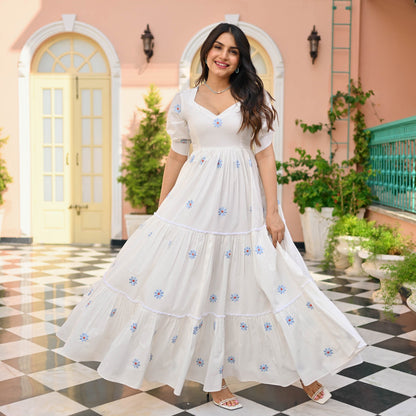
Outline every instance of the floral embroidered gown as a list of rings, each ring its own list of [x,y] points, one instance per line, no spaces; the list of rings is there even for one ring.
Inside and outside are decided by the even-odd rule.
[[[233,376],[241,380],[288,386],[300,378],[307,384],[347,366],[361,362],[358,354],[366,344],[346,318],[318,288],[310,275],[287,230],[282,245],[273,246],[264,222],[264,196],[255,156],[250,147],[251,133],[246,129],[239,132],[242,118],[238,102],[217,116],[195,102],[196,88],[176,94],[169,111],[167,130],[171,137],[173,151],[187,155],[191,141],[193,150],[183,167],[173,188],[156,213],[130,237],[107,272],[85,295],[57,334],[66,342],[62,352],[76,361],[101,361],[97,371],[104,378],[139,389],[143,379],[171,385],[178,396],[186,379],[201,383],[205,391],[220,391],[222,377]],[[261,144],[256,153],[272,143],[272,133],[263,130],[260,138]]]

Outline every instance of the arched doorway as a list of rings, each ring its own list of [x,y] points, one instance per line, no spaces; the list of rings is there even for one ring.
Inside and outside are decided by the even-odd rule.
[[[111,181],[111,97],[110,69],[104,53],[98,44],[88,37],[73,33],[66,33],[48,39],[39,47],[32,60],[30,101],[31,105],[31,142],[32,234],[35,242],[50,243],[109,243],[111,236],[111,189],[108,185]]]

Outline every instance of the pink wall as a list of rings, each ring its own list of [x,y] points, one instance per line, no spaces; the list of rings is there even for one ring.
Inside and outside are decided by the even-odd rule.
[[[366,105],[366,113],[368,121],[368,126],[380,125],[379,118],[383,119],[384,123],[416,115],[416,84],[414,80],[416,60],[416,50],[414,44],[416,37],[416,7],[412,0],[367,0],[362,2],[360,57],[360,75],[363,83],[367,89],[374,89],[375,95],[372,99],[374,106]]]
[[[247,0],[213,0],[209,2],[154,0],[150,2],[131,0],[60,0],[41,0],[28,2],[23,0],[1,0],[0,14],[3,18],[0,41],[0,90],[4,99],[0,101],[0,124],[11,139],[4,154],[14,181],[6,195],[6,222],[2,236],[20,237],[19,210],[18,90],[17,65],[20,52],[27,39],[40,28],[52,22],[61,20],[61,14],[75,13],[78,20],[98,28],[113,44],[121,63],[121,132],[123,143],[129,136],[137,120],[136,106],[142,106],[144,94],[149,83],[153,82],[160,88],[165,108],[178,88],[178,69],[180,57],[191,38],[205,26],[224,20],[224,14],[240,14],[240,20],[258,26],[272,38],[280,50],[283,57],[285,75],[284,88],[284,160],[293,155],[295,147],[300,146],[313,153],[319,147],[328,155],[329,145],[327,134],[303,134],[294,122],[297,117],[309,122],[325,122],[330,93],[331,7],[329,0],[260,0],[256,2]],[[380,115],[388,121],[414,114],[414,105],[411,101],[411,93],[416,97],[411,65],[400,66],[400,77],[394,76],[397,63],[408,59],[413,49],[415,8],[410,0],[353,0],[353,38],[352,75],[356,78],[359,69],[365,89],[373,88],[376,93],[375,101]],[[297,208],[292,204],[292,187],[284,187],[283,203],[287,221],[295,241],[303,241]],[[148,23],[155,37],[155,52],[150,64],[146,64],[141,48],[140,36]],[[309,57],[307,37],[315,23],[321,39],[318,59],[313,66]],[[129,210],[125,203],[122,209]]]

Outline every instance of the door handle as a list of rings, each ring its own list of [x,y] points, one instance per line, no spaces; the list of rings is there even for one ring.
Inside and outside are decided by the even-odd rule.
[[[88,204],[82,205],[77,205],[79,204],[72,205],[72,204],[67,208],[70,209],[76,209],[76,214],[79,216],[81,212],[81,209],[88,209]]]
[[[79,153],[76,153],[76,165],[79,166]]]

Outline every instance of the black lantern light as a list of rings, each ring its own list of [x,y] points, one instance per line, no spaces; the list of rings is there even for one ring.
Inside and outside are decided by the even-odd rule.
[[[318,48],[319,42],[321,38],[316,30],[314,25],[310,35],[309,36],[307,40],[310,42],[310,55],[312,59],[313,64],[318,55]]]
[[[149,28],[149,24],[147,24],[147,28],[141,36],[143,43],[144,52],[147,58],[148,63],[153,55],[154,42],[153,41],[154,37]]]

